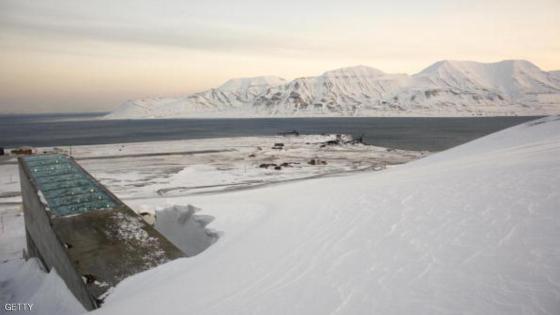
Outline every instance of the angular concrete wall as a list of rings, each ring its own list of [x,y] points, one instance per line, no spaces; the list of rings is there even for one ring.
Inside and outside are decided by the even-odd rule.
[[[126,277],[151,268],[176,258],[185,256],[182,252],[123,203],[82,168],[71,157],[57,156],[44,156],[44,161],[37,157],[23,157],[19,159],[19,167],[28,249],[29,255],[38,257],[47,269],[55,268],[68,287],[85,308],[90,310],[99,307],[104,293]],[[106,196],[100,202],[101,196]]]

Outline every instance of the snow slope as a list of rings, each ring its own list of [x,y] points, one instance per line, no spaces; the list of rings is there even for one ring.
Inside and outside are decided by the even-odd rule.
[[[319,76],[299,78],[289,82],[277,77],[262,77],[230,80],[218,88],[180,98],[157,98],[128,101],[106,117],[114,119],[143,118],[212,117],[326,116],[485,116],[508,115],[543,115],[560,113],[560,77],[557,72],[546,72],[526,60],[509,60],[493,63],[483,63],[468,61],[444,61],[437,62],[420,72],[411,76],[404,74],[388,74],[368,66],[357,66],[328,71]]]
[[[549,71],[550,77],[550,79],[554,82],[556,82],[556,84],[560,84],[560,70],[556,70],[554,71]]]
[[[438,154],[381,172],[315,180],[223,194],[147,200],[129,200],[133,207],[160,207],[191,204],[202,209],[199,213],[216,218],[208,227],[220,232],[221,238],[208,249],[195,257],[177,260],[124,280],[107,299],[97,314],[182,314],[186,312],[196,314],[558,314],[560,310],[560,170],[560,117],[552,116],[508,129]]]

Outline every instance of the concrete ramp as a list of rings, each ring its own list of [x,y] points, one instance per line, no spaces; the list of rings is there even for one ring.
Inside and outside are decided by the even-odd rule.
[[[39,155],[19,158],[19,166],[28,251],[29,255],[38,257],[48,270],[54,268],[80,302],[89,310],[99,307],[106,291],[128,276],[151,268],[184,255],[181,251],[97,181],[70,157],[63,155]]]

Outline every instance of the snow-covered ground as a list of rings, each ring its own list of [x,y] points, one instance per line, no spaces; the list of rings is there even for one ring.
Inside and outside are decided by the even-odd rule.
[[[80,164],[118,196],[124,200],[172,196],[179,196],[205,192],[244,188],[283,181],[363,170],[380,170],[389,165],[398,164],[424,156],[426,152],[395,150],[359,144],[324,145],[328,141],[336,140],[336,135],[303,135],[299,136],[280,136],[206,139],[77,146],[72,147],[72,154]],[[15,157],[6,164],[0,164],[0,204],[19,201],[19,179]],[[340,142],[348,142],[352,137],[342,136]],[[52,151],[54,148],[40,148],[39,151]],[[275,149],[275,144],[283,144]],[[309,164],[314,159],[315,165]],[[276,169],[273,163],[281,169]]]
[[[34,258],[25,261],[18,259],[0,264],[0,313],[33,314],[77,314],[84,313],[85,309],[76,299],[68,289],[63,281],[54,270],[48,273],[44,272],[38,259]]]
[[[116,189],[135,210],[157,210],[172,206],[194,206],[201,210],[197,214],[215,218],[207,227],[221,236],[212,246],[196,256],[177,260],[124,280],[113,290],[97,314],[185,314],[409,314],[558,314],[560,310],[560,174],[560,117],[553,116],[510,128],[463,145],[410,163],[375,172],[362,172],[347,176],[325,177],[251,189],[216,193],[192,194],[188,189],[176,194],[150,195],[140,189],[126,196],[124,184],[105,182]],[[105,160],[89,160],[79,162],[98,177],[95,165]],[[159,180],[141,178],[144,172],[137,172],[138,181],[159,185]],[[117,159],[109,159],[113,171],[127,163],[117,164]],[[125,173],[113,172],[112,178],[125,177]],[[176,187],[175,181],[168,178],[166,183]],[[21,219],[14,217],[12,222],[21,224]],[[128,158],[131,170],[137,167]],[[193,174],[205,174],[199,168]]]
[[[419,152],[387,149],[368,145],[345,143],[353,139],[347,136],[339,136],[340,144],[326,145],[327,141],[337,140],[337,135],[303,135],[299,136],[280,136],[186,140],[98,145],[74,146],[71,153],[81,164],[112,191],[125,201],[160,199],[162,207],[145,206],[141,203],[133,205],[138,212],[159,213],[156,227],[181,248],[187,249],[187,255],[195,255],[212,244],[221,233],[206,231],[205,226],[212,221],[212,217],[194,213],[194,207],[163,207],[171,198],[198,194],[241,189],[306,178],[347,174],[357,171],[379,171],[391,165],[403,163],[424,156],[428,152]],[[46,276],[43,271],[36,269],[26,278],[27,271],[17,272],[13,271],[32,269],[39,265],[35,262],[23,263],[22,254],[25,244],[18,169],[15,157],[4,157],[0,164],[0,291],[1,301],[32,301],[39,313],[50,313],[54,309],[44,307],[50,301],[37,298],[44,295],[50,298],[75,301],[71,295],[63,296],[64,290],[58,298],[40,290],[48,289],[42,281],[61,283],[55,274]],[[55,152],[70,153],[61,148],[38,148],[39,152]],[[67,309],[60,309],[58,313],[76,313],[72,303]],[[25,289],[29,282],[32,289]]]

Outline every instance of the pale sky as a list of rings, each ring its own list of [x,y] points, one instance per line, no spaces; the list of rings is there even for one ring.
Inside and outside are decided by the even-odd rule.
[[[166,1],[118,0],[0,0],[0,113],[108,111],[126,100],[149,96],[166,96],[183,95],[217,86],[230,78],[264,75],[276,75],[289,79],[320,74],[330,69],[361,64],[371,66],[387,72],[413,74],[439,60],[448,59],[492,62],[507,59],[528,59],[544,70],[560,70],[560,0],[425,1],[399,0],[384,1],[364,0],[331,1],[327,0],[260,0],[238,1],[228,0]]]

